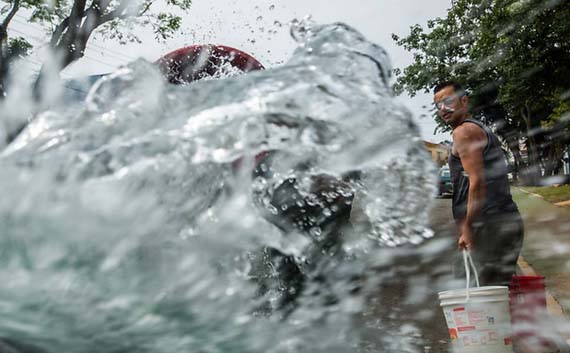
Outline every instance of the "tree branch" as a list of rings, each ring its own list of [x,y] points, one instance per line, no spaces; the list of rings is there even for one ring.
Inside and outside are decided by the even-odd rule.
[[[100,17],[97,26],[98,26],[105,23],[115,19],[124,19],[128,17],[130,17],[131,16],[123,12],[127,8],[128,2],[128,0],[123,0],[116,9],[115,9]]]
[[[56,27],[52,35],[52,37],[50,41],[50,45],[53,49],[58,43],[64,31],[68,28],[70,20],[70,19],[71,18],[67,17],[58,25]]]
[[[2,23],[0,27],[0,32],[2,35],[7,32],[8,25],[16,14],[20,7],[20,0],[14,0],[13,6],[7,16]],[[6,39],[4,38],[0,38],[2,40]]]
[[[5,77],[8,71],[8,67],[10,59],[9,56],[4,56],[5,51],[4,48],[4,44],[7,40],[8,36],[7,30],[10,23],[16,14],[20,7],[20,0],[14,0],[13,5],[8,14],[0,26],[0,99],[4,99],[3,98],[5,94],[5,89],[4,85]]]
[[[139,12],[138,16],[142,16],[143,15],[149,10],[153,3],[153,1],[149,1],[143,9]]]
[[[73,32],[79,28],[85,12],[86,0],[75,0],[69,18],[70,18],[69,29],[72,33]]]

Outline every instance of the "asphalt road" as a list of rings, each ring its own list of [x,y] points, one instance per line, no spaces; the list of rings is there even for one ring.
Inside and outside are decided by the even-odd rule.
[[[452,260],[456,252],[455,237],[451,215],[451,199],[435,199],[431,210],[430,225],[434,232],[434,237],[418,246],[387,250],[387,254],[392,260],[385,266],[377,270],[381,283],[377,296],[372,298],[363,319],[366,329],[362,347],[364,352],[410,352],[441,353],[448,352],[449,335],[437,295],[439,291],[463,286],[464,282],[453,279],[451,268]]]

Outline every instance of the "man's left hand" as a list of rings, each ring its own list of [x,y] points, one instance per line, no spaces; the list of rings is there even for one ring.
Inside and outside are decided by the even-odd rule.
[[[473,234],[471,226],[467,224],[463,224],[461,228],[461,231],[458,242],[458,246],[460,250],[466,249],[467,250],[471,250],[473,246]]]

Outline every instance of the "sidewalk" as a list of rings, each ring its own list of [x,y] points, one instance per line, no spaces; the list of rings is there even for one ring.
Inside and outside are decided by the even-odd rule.
[[[564,322],[570,319],[570,208],[557,206],[535,195],[529,193],[519,188],[513,187],[512,193],[515,200],[523,217],[525,226],[525,240],[522,253],[522,258],[519,262],[519,266],[525,274],[537,274],[545,276],[547,289],[550,298],[548,305],[549,312]],[[560,332],[566,339],[570,339],[570,327],[566,324],[561,326]]]

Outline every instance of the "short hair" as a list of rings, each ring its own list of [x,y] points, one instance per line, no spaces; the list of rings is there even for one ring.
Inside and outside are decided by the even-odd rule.
[[[459,82],[451,80],[447,81],[442,81],[436,84],[433,90],[433,94],[435,94],[445,88],[445,87],[452,86],[457,93],[465,93],[465,89],[464,88]]]

